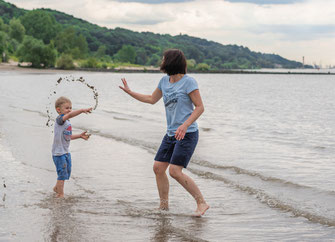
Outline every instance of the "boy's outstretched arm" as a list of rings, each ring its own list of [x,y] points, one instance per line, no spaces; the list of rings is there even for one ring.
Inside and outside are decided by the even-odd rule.
[[[82,113],[91,113],[92,109],[93,108],[88,108],[86,109],[82,109],[74,110],[69,113],[64,115],[63,117],[63,121],[67,120],[76,116]]]
[[[86,133],[88,132],[86,131],[82,132],[81,134],[77,134],[71,135],[71,140],[72,140],[76,139],[81,138],[85,140],[88,140],[90,136],[91,135]]]

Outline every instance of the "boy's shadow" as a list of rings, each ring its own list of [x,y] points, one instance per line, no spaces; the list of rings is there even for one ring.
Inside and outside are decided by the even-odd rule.
[[[65,198],[55,198],[53,193],[48,198],[44,199],[40,205],[41,207],[46,208],[50,210],[49,216],[49,220],[46,224],[45,231],[45,237],[44,235],[46,241],[80,241],[82,237],[82,227],[81,229],[82,224],[75,215],[75,211],[74,207],[79,199],[70,195]]]

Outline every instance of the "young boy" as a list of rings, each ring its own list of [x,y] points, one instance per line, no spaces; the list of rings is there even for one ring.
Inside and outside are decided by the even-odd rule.
[[[53,160],[56,167],[58,177],[56,185],[53,189],[57,194],[58,198],[64,198],[64,181],[69,179],[71,174],[71,156],[69,150],[70,140],[81,138],[87,140],[89,136],[86,131],[80,134],[72,135],[72,127],[70,123],[69,119],[78,115],[82,113],[90,113],[92,110],[92,108],[82,109],[72,111],[72,103],[68,98],[64,97],[60,97],[55,101],[55,106],[56,110],[59,115],[56,119],[54,130],[54,140],[53,144],[52,149]]]

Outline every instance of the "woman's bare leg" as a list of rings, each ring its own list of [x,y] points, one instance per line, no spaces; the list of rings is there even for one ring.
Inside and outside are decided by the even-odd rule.
[[[181,166],[174,165],[170,165],[169,172],[171,176],[172,177],[176,180],[193,196],[196,201],[197,204],[196,215],[199,216],[203,215],[209,207],[209,206],[204,199],[203,196],[198,187],[193,180],[193,179],[188,176],[182,172],[183,167]]]
[[[169,183],[168,178],[166,174],[166,170],[169,165],[169,163],[167,162],[163,162],[155,161],[154,164],[153,169],[156,176],[156,181],[160,199],[160,206],[159,208],[164,210],[168,210],[169,206],[168,200],[169,192]]]

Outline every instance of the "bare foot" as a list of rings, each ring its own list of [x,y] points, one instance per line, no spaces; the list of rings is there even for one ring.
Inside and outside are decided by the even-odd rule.
[[[165,210],[165,211],[169,210],[168,200],[164,199],[161,199],[159,209],[161,210]]]
[[[64,198],[64,194],[58,194],[57,192],[56,198]]]
[[[206,203],[200,203],[202,204],[198,204],[197,209],[195,212],[195,215],[194,216],[200,217],[205,214],[205,212],[209,209],[209,205]]]
[[[157,209],[161,210],[166,211],[170,210],[169,209],[169,208],[165,206],[161,206]]]

